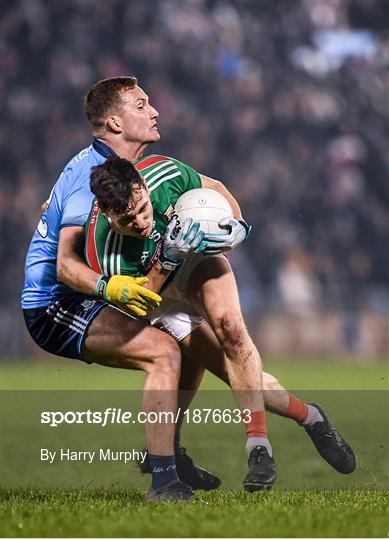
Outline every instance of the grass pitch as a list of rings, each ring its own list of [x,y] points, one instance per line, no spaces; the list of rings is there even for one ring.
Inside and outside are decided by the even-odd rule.
[[[217,425],[200,426],[188,425],[183,430],[183,441],[196,461],[219,474],[223,480],[222,488],[212,493],[199,493],[197,499],[187,504],[148,504],[142,500],[150,480],[136,471],[135,465],[89,468],[84,465],[58,468],[42,467],[30,455],[50,437],[52,443],[63,436],[79,449],[87,444],[101,446],[102,429],[86,433],[82,430],[40,431],[34,427],[35,403],[54,398],[57,409],[63,409],[61,399],[81,399],[83,389],[94,390],[88,394],[94,407],[107,403],[124,390],[141,388],[142,374],[85,365],[52,357],[40,362],[2,364],[2,387],[12,394],[12,409],[8,407],[8,396],[1,402],[5,420],[2,431],[0,533],[3,537],[260,537],[375,537],[388,535],[388,509],[387,458],[388,436],[386,419],[387,409],[387,370],[384,362],[356,363],[349,359],[330,359],[314,362],[293,360],[268,362],[266,369],[278,377],[285,386],[296,389],[299,397],[321,401],[339,428],[353,444],[359,459],[358,471],[349,476],[339,475],[323,462],[301,429],[292,421],[270,416],[270,431],[279,469],[279,480],[273,492],[249,494],[240,489],[246,466],[241,429]],[[202,387],[230,407],[230,393],[214,377],[207,377]],[[143,444],[142,428],[131,433],[131,447],[141,448]],[[105,431],[104,435],[112,447],[122,435]],[[196,406],[202,406],[207,392],[197,398]],[[44,393],[49,389],[68,389],[63,393]]]
[[[377,491],[325,491],[303,490],[250,494],[225,490],[210,493],[200,492],[198,500],[188,503],[170,503],[148,504],[143,501],[144,492],[135,490],[87,492],[82,490],[56,491],[29,490],[3,493],[4,501],[0,515],[4,536],[11,537],[212,537],[377,537],[387,536],[387,499],[384,493]]]

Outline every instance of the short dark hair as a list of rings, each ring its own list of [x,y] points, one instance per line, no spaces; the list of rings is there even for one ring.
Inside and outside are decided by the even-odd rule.
[[[123,214],[128,211],[129,203],[133,199],[135,190],[146,188],[146,184],[144,180],[140,175],[131,162],[126,159],[118,157],[110,157],[102,164],[92,167],[90,182],[90,187],[98,202],[100,209],[104,212],[114,211],[117,214]]]
[[[137,81],[136,77],[130,76],[121,76],[112,78],[105,79],[98,82],[90,89],[85,99],[85,109],[88,120],[94,130],[98,129],[104,126],[105,120],[110,111],[120,108],[121,102],[121,97],[124,92],[132,89],[137,85]]]

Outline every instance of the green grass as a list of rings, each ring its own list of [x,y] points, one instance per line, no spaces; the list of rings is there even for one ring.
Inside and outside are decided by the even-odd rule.
[[[64,426],[53,429],[39,424],[40,410],[100,410],[113,405],[131,409],[136,408],[143,379],[142,373],[116,370],[48,357],[40,361],[3,363],[1,371],[2,401],[2,419],[0,535],[14,537],[202,537],[272,537],[282,536],[303,537],[374,537],[387,535],[388,463],[387,450],[389,442],[387,422],[387,368],[385,362],[375,361],[364,362],[346,358],[318,359],[310,362],[302,359],[274,359],[265,363],[265,368],[276,376],[288,389],[294,388],[303,400],[318,400],[327,408],[340,431],[347,436],[358,456],[358,470],[348,476],[339,475],[320,458],[302,429],[291,420],[269,415],[270,434],[279,470],[279,479],[272,493],[248,494],[241,490],[241,483],[246,469],[242,426],[187,424],[183,430],[183,442],[198,463],[212,470],[223,479],[222,488],[213,493],[202,493],[199,500],[185,504],[146,504],[143,500],[150,478],[139,474],[134,464],[41,464],[37,454],[41,447],[55,448],[96,449],[101,447],[139,449],[144,443],[142,426],[100,428],[93,426]],[[234,407],[231,392],[214,377],[207,376],[203,384],[204,390],[196,398],[193,406]]]
[[[43,359],[36,359],[28,361],[17,361],[0,363],[0,388],[9,389],[141,389],[144,375],[140,372],[112,369],[97,365],[88,365],[81,362],[48,356]],[[388,389],[388,369],[386,359],[357,359],[339,356],[327,358],[323,357],[313,359],[289,358],[273,358],[264,360],[264,370],[279,378],[280,382],[289,389],[302,389],[335,390],[339,389],[360,390]],[[207,374],[201,388],[210,389],[226,388],[224,384],[211,374]]]
[[[222,491],[213,493],[202,493],[196,502],[173,504],[148,504],[143,501],[143,493],[133,490],[84,492],[75,490],[50,492],[39,490],[9,491],[3,493],[3,502],[0,518],[3,524],[3,535],[13,537],[177,537],[375,537],[387,536],[387,498],[384,493],[375,491],[315,491],[311,490],[278,492],[251,495],[243,492]]]

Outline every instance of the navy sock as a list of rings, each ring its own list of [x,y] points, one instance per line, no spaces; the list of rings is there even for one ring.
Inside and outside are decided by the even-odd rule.
[[[176,470],[175,459],[175,455],[167,456],[152,455],[150,453],[150,462],[152,474],[152,486],[155,490],[175,480],[178,480],[178,476]]]
[[[177,453],[180,447],[180,432],[176,432],[174,436],[174,452]]]

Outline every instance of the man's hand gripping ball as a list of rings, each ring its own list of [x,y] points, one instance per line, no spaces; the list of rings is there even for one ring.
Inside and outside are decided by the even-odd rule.
[[[190,218],[186,219],[182,226],[181,226],[177,216],[173,216],[167,227],[163,240],[162,249],[158,260],[163,268],[169,270],[174,270],[189,256],[197,251],[204,237],[204,232],[200,230],[200,223]]]
[[[206,254],[216,254],[231,250],[247,239],[251,231],[251,226],[247,224],[245,220],[227,217],[219,221],[219,227],[228,231],[224,234],[205,234],[204,238],[198,250]]]

